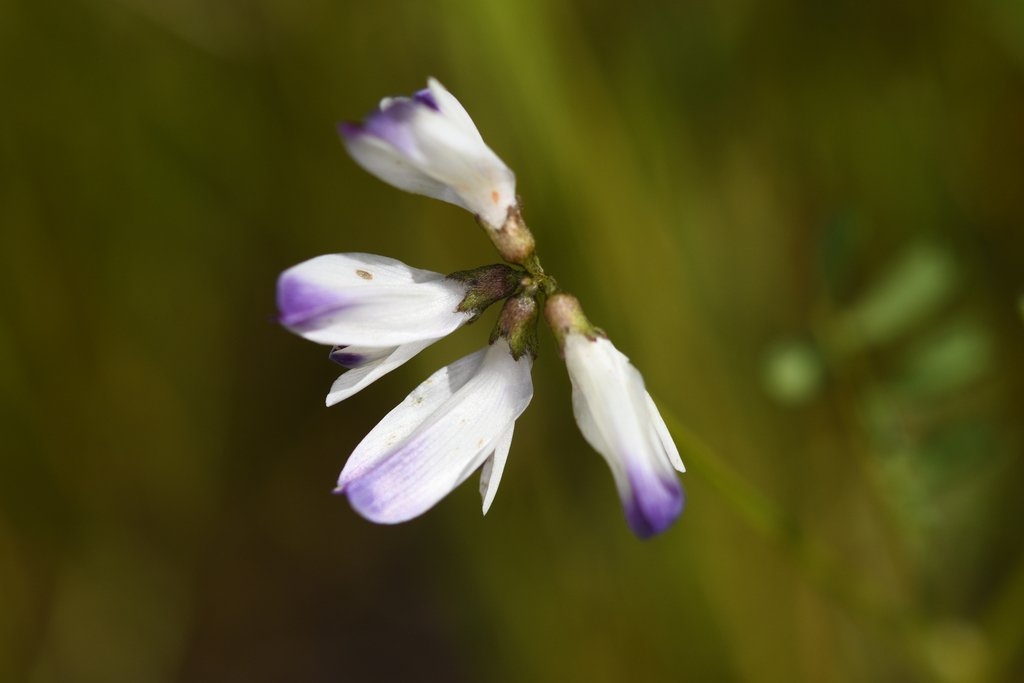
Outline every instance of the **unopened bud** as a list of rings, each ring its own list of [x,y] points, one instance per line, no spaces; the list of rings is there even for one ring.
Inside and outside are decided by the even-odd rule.
[[[514,359],[518,360],[524,353],[529,353],[532,358],[537,358],[537,345],[536,326],[538,315],[538,307],[533,293],[524,292],[507,300],[503,307],[496,325],[491,335],[491,344],[499,338],[505,338],[508,342]]]
[[[475,320],[489,306],[512,295],[520,288],[522,272],[502,264],[495,264],[464,271],[459,271],[446,276],[451,279],[466,285],[467,293],[456,309],[461,312],[468,312],[472,314],[471,320]]]

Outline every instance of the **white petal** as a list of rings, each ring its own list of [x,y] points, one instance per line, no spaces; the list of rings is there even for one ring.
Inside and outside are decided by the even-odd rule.
[[[565,360],[571,379],[580,396],[585,399],[587,408],[591,416],[590,427],[600,437],[593,440],[604,445],[612,452],[604,455],[609,461],[621,459],[621,454],[650,451],[653,445],[646,427],[646,409],[644,384],[641,375],[607,339],[599,338],[593,341],[580,334],[569,334],[565,342]],[[638,419],[638,406],[643,408],[644,420]],[[591,445],[600,452],[598,445],[592,441]]]
[[[430,339],[422,341],[415,342],[388,349],[370,349],[363,347],[348,347],[347,352],[357,354],[364,351],[383,352],[381,356],[370,361],[365,364],[347,371],[334,382],[326,398],[326,406],[332,406],[353,395],[384,375],[401,366],[421,351],[436,341],[436,339]]]
[[[385,98],[380,109],[368,116],[364,124],[342,124],[341,131],[345,146],[353,158],[370,173],[400,189],[432,197],[458,205],[479,216],[486,225],[498,230],[504,223],[510,208],[516,204],[514,174],[484,142],[471,118],[456,98],[434,79],[429,79],[428,86],[430,97],[437,109],[420,98]]]
[[[461,200],[447,184],[427,174],[423,169],[383,140],[368,134],[359,134],[343,138],[346,149],[355,161],[364,169],[381,180],[399,189],[453,203],[462,206]]]
[[[581,334],[571,333],[565,337],[564,348],[566,364],[572,381],[574,411],[580,429],[589,443],[604,456],[613,474],[629,524],[637,535],[645,538],[664,531],[681,514],[685,496],[673,468],[678,454],[665,425],[644,388],[642,377],[623,355],[606,338],[590,339]]]
[[[685,472],[685,467],[681,459],[680,454],[660,413],[649,393],[645,393],[646,402],[651,419],[652,424],[669,460],[674,468],[680,472]]]
[[[605,437],[598,425],[597,420],[587,401],[586,395],[580,388],[579,384],[574,381],[572,388],[572,403],[575,420],[582,434],[591,447],[605,459],[611,471],[620,496],[627,495],[629,491],[629,483],[625,473],[624,462],[615,456],[615,451]]]
[[[415,119],[415,135],[418,150],[422,153],[421,168],[430,176],[446,183],[460,200],[456,202],[479,217],[496,229],[504,223],[509,207],[515,204],[515,175],[481,139],[468,136],[449,119],[422,112]]]
[[[481,469],[480,488],[482,499],[482,512],[486,515],[495,497],[503,472],[512,441],[514,428],[514,423],[498,441],[493,454],[485,461]]]
[[[444,336],[469,320],[471,314],[458,312],[457,308],[465,295],[465,285],[433,272],[412,268],[394,259],[366,254],[333,254],[314,258],[285,271],[278,280],[278,305],[281,312],[280,321],[292,331],[315,342],[325,344],[388,347]]]
[[[506,345],[502,340],[488,348],[475,374],[411,430],[402,430],[404,437],[400,442],[371,458],[373,467],[358,466],[349,477],[343,472],[342,487],[354,508],[365,517],[378,523],[397,523],[418,516],[434,505],[472,473],[497,448],[498,442],[526,407],[532,395],[529,356],[514,362]]]
[[[472,314],[456,311],[465,294],[460,285],[449,281],[400,287],[383,287],[360,294],[349,307],[317,317],[315,327],[289,326],[292,331],[312,341],[323,344],[384,347],[443,337],[468,322]]]
[[[483,361],[487,349],[481,349],[435,372],[407,396],[405,400],[388,413],[358,445],[344,466],[338,481],[339,488],[377,464],[397,445],[403,441],[427,418],[442,405],[476,373]]]
[[[465,134],[482,142],[482,138],[474,122],[460,102],[438,81],[431,76],[428,80],[428,89],[438,105],[441,115],[449,119],[459,127]]]
[[[402,285],[443,279],[444,275],[432,271],[414,268],[394,258],[368,253],[351,252],[320,255],[290,268],[282,273],[281,278],[295,277],[314,282],[328,288],[371,287],[382,285]]]

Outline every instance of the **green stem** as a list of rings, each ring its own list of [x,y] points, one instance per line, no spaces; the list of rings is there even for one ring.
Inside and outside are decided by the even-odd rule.
[[[557,284],[554,278],[546,274],[536,252],[534,252],[525,259],[521,265],[523,266],[546,296],[550,296],[558,290]]]
[[[662,409],[661,413],[681,452],[688,467],[710,484],[751,528],[765,540],[779,548],[813,586],[837,603],[848,613],[895,637],[916,664],[923,669],[927,665],[921,660],[917,628],[913,618],[890,610],[868,590],[864,582],[851,576],[847,565],[842,564],[824,544],[806,534],[796,519],[770,500],[723,459],[712,447],[686,427],[670,412]]]
[[[522,265],[530,275],[537,279],[547,277],[535,251],[523,261]]]

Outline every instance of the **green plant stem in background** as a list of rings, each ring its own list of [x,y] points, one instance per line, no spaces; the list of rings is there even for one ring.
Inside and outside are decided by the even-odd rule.
[[[986,679],[992,681],[1006,680],[1020,655],[1021,647],[1024,642],[1024,622],[1019,618],[1024,609],[1024,558],[1021,559],[1006,581],[1006,586],[998,597],[985,622],[986,631],[991,640],[991,653]]]
[[[869,591],[863,580],[855,576],[824,545],[804,532],[797,520],[774,503],[726,462],[709,444],[690,430],[661,402],[657,402],[662,415],[680,450],[687,466],[709,483],[738,514],[743,521],[766,541],[780,549],[810,584],[841,607],[848,615],[888,636],[892,637],[926,676],[934,674],[921,649],[920,622],[913,614],[897,613],[887,607]]]

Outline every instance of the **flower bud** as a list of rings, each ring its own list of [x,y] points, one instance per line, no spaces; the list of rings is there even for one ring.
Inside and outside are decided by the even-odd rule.
[[[685,471],[679,453],[656,406],[645,388],[642,377],[626,356],[619,352],[603,333],[588,321],[576,297],[560,293],[549,297],[545,309],[545,315],[557,338],[571,380],[574,415],[581,432],[588,443],[604,457],[613,475],[628,523],[637,537],[646,538],[665,531],[683,511],[685,495],[674,470]]]
[[[468,313],[472,314],[471,322],[477,318],[486,308],[500,300],[508,298],[520,287],[523,273],[504,264],[496,264],[479,267],[471,270],[454,272],[446,277],[456,281],[467,287],[467,293],[456,310]]]
[[[532,359],[537,357],[537,345],[536,326],[538,314],[538,309],[534,291],[525,291],[517,296],[508,299],[503,307],[496,325],[491,335],[491,344],[500,338],[507,339],[513,358],[517,360],[527,353]]]
[[[428,88],[408,97],[385,98],[377,109],[370,113],[362,123],[343,123],[338,127],[346,148],[355,161],[370,173],[399,189],[436,198],[468,209],[490,232],[501,229],[511,209],[517,203],[514,173],[485,143],[469,115],[456,98],[434,79],[428,79]]]

